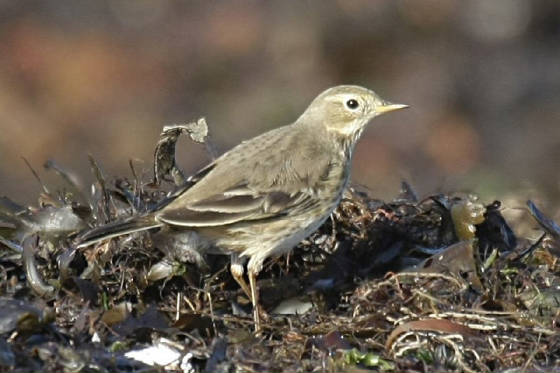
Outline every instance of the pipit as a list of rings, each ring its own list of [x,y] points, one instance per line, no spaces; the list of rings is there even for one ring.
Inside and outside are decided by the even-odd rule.
[[[329,216],[339,203],[349,179],[352,157],[356,143],[368,123],[378,115],[407,107],[385,101],[372,91],[358,86],[345,85],[331,88],[321,93],[295,122],[243,142],[221,156],[191,177],[192,187],[174,196],[158,210],[90,230],[81,236],[79,246],[84,246],[113,237],[142,230],[167,227],[187,233],[189,240],[197,250],[231,255],[231,274],[252,302],[255,331],[260,331],[258,293],[256,278],[266,258],[286,253],[317,229]],[[244,265],[247,260],[249,287],[244,279]]]

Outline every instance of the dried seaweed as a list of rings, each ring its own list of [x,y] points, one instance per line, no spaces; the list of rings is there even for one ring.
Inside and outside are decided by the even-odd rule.
[[[93,157],[90,161],[97,183],[90,198],[85,191],[50,194],[46,185],[39,207],[24,208],[5,198],[0,201],[0,296],[0,368],[15,371],[151,371],[159,369],[137,359],[166,350],[171,356],[164,366],[183,371],[337,371],[362,370],[385,371],[488,371],[560,369],[559,284],[557,224],[529,203],[530,211],[548,234],[535,242],[516,236],[501,214],[499,201],[484,206],[471,195],[434,195],[419,199],[410,185],[404,183],[399,197],[387,202],[372,199],[366,191],[350,188],[332,217],[310,237],[298,245],[289,256],[268,260],[258,280],[263,304],[269,313],[262,336],[253,335],[250,303],[228,272],[228,258],[173,250],[174,240],[165,239],[166,232],[144,232],[116,238],[81,250],[72,246],[74,233],[86,226],[96,226],[157,207],[169,195],[161,181],[171,182],[179,191],[189,187],[188,178],[175,166],[174,145],[181,133],[192,134],[192,128],[165,130],[155,153],[155,182],[142,179],[132,166],[132,178],[107,179]],[[76,188],[78,184],[61,167],[52,162],[47,166]],[[201,142],[207,132],[199,132]]]

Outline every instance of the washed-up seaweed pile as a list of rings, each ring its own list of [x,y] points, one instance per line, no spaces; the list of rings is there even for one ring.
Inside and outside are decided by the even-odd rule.
[[[259,277],[262,302],[268,314],[262,335],[254,336],[250,303],[229,273],[229,257],[204,255],[203,260],[168,243],[164,251],[152,232],[139,232],[77,250],[74,239],[78,232],[154,208],[174,187],[188,188],[188,180],[174,163],[175,142],[181,133],[188,133],[195,141],[204,142],[208,131],[203,121],[187,125],[165,128],[155,153],[154,180],[142,180],[131,163],[132,178],[107,179],[92,157],[90,163],[96,180],[89,193],[78,187],[72,175],[51,161],[44,167],[59,174],[67,186],[54,193],[44,184],[38,207],[22,207],[4,196],[0,201],[0,369],[19,372],[42,371],[126,372],[137,371],[338,371],[554,371],[560,369],[560,278],[559,273],[560,227],[529,202],[525,224],[539,224],[543,232],[538,241],[516,236],[502,215],[500,201],[484,205],[471,195],[432,195],[420,200],[406,183],[393,202],[374,201],[367,192],[351,188],[334,214],[318,231],[297,246],[290,255],[269,260]]]

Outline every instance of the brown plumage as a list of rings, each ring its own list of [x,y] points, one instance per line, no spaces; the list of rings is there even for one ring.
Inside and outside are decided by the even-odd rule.
[[[318,228],[329,216],[339,202],[348,181],[354,147],[367,123],[377,115],[407,106],[388,103],[371,91],[358,86],[338,86],[322,92],[294,123],[270,131],[240,144],[227,152],[193,176],[194,185],[178,195],[160,209],[151,213],[90,230],[81,236],[79,246],[84,246],[119,235],[166,225],[192,233],[194,243],[205,246],[204,251],[212,250],[232,256],[231,273],[253,302],[255,329],[260,330],[256,278],[266,258],[287,252]],[[243,278],[243,266],[248,258],[249,287]]]

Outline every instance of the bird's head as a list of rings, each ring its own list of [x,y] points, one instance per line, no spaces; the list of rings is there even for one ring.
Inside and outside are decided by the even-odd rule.
[[[370,90],[359,86],[347,85],[342,85],[328,89],[315,98],[307,109],[297,121],[301,124],[318,125],[323,127],[330,133],[336,136],[341,136],[348,139],[351,143],[355,143],[361,134],[366,125],[375,117],[388,112],[409,107],[406,105],[391,103],[381,98],[374,92]]]

